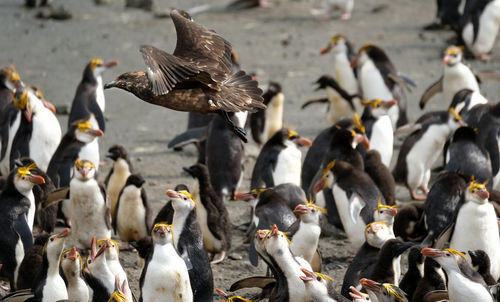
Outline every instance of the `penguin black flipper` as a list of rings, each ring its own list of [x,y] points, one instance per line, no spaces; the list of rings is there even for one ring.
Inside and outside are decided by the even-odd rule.
[[[325,199],[325,203],[328,215],[327,214],[327,219],[329,223],[338,228],[342,230],[344,229],[343,226],[338,210],[336,206],[335,199],[333,195],[333,192],[331,188],[326,188],[324,189],[323,190],[323,194]]]
[[[183,147],[188,144],[197,142],[201,142],[202,140],[206,140],[207,136],[207,132],[208,126],[202,126],[204,127],[191,128],[173,138],[168,144],[168,148],[170,149],[175,148],[179,148]]]
[[[490,158],[492,170],[492,175],[496,175],[500,169],[500,157],[498,145],[497,136],[495,135],[488,135],[485,146]]]
[[[434,247],[439,249],[444,247],[447,242],[449,242],[450,238],[452,238],[455,224],[455,221],[451,222],[453,223],[450,223],[436,239],[436,241],[434,245]]]
[[[253,189],[261,188],[274,187],[273,170],[276,165],[277,157],[276,159],[268,161],[267,160],[257,161],[254,167],[251,180],[251,184],[250,188]],[[271,162],[271,164],[268,163]]]
[[[443,88],[442,86],[443,76],[439,79],[439,80],[428,87],[422,96],[419,103],[420,108],[423,109],[427,103],[436,93],[441,92],[442,92]]]
[[[99,186],[101,194],[103,197],[103,199],[105,202],[106,211],[104,211],[104,218],[106,225],[108,229],[112,229],[111,220],[110,204],[109,199],[107,195],[105,186],[101,183]]]
[[[22,113],[21,118],[18,130],[16,132],[12,142],[9,162],[10,164],[9,170],[12,170],[15,165],[15,160],[24,157],[29,157],[30,154],[29,145],[33,131],[33,123],[27,121],[26,117]],[[11,134],[14,135],[14,133]]]
[[[230,291],[234,291],[245,288],[263,288],[261,289],[267,288],[270,286],[274,286],[275,282],[276,284],[276,279],[273,277],[261,276],[257,276],[259,277],[250,277],[239,280],[232,284],[229,290]]]
[[[305,102],[301,107],[301,109],[304,109],[310,105],[316,103],[329,103],[329,99],[327,98],[319,98],[317,99],[313,99]]]
[[[25,252],[26,251],[33,246],[33,235],[24,215],[20,215],[18,218],[13,221],[13,227],[14,229],[21,239],[24,247]]]
[[[48,193],[46,198],[42,203],[42,208],[46,208],[63,200],[71,198],[70,197],[70,187],[68,186],[69,187],[65,187],[57,189],[52,192]]]
[[[105,118],[103,113],[99,105],[96,101],[92,102],[88,102],[88,108],[90,111],[94,116],[97,121],[98,125],[99,125],[99,129],[105,132]]]
[[[141,188],[141,199],[143,202],[143,206],[145,209],[145,218],[146,230],[148,230],[148,234],[149,233],[153,225],[152,224],[152,212],[148,202],[146,191],[144,188]],[[116,210],[115,213],[117,212]]]

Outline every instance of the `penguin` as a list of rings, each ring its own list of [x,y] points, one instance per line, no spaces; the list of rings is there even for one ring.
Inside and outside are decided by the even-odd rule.
[[[473,128],[477,124],[470,119],[469,120],[469,116],[473,117],[478,113],[471,112],[476,106],[483,107],[491,107],[489,106],[481,106],[488,104],[488,100],[482,95],[478,92],[467,88],[460,90],[456,92],[452,99],[451,103],[449,107],[454,108],[456,112],[460,114],[467,123],[472,125]]]
[[[310,301],[317,302],[325,301],[336,302],[345,302],[350,301],[336,292],[333,282],[333,278],[329,276],[317,273],[314,273],[302,267],[301,270],[305,275],[298,277],[304,282],[306,290],[309,296]]]
[[[196,213],[199,224],[203,233],[203,239],[205,248],[212,256],[212,264],[216,264],[222,262],[229,251],[231,247],[232,230],[232,226],[227,209],[220,198],[215,192],[211,184],[209,176],[208,169],[205,165],[199,163],[187,168],[183,169],[193,177],[197,179],[199,184],[199,195],[200,201],[197,205]],[[217,258],[214,257],[218,254]]]
[[[111,220],[107,195],[103,185],[98,183],[95,177],[95,168],[93,163],[87,160],[77,159],[74,164],[73,172],[74,176],[69,185],[69,216],[72,222],[71,243],[80,249],[86,248],[90,248],[91,237],[96,236],[99,238],[111,238]]]
[[[122,241],[126,243],[139,241],[144,238],[149,236],[150,230],[152,226],[152,218],[151,210],[144,187],[145,180],[139,175],[133,174],[128,177],[124,186],[119,194],[115,213],[112,220],[112,225],[115,233],[117,233]]]
[[[2,117],[2,123],[0,129],[2,130],[1,137],[2,142],[1,142],[0,165],[0,171],[2,175],[9,175],[11,165],[10,160],[10,155],[13,141],[18,130],[22,119],[22,114],[21,110],[25,107],[25,103],[27,100],[27,98],[19,98],[15,100],[19,100],[15,102],[13,97],[13,102],[9,103],[4,109]]]
[[[34,208],[34,199],[32,202],[32,189],[34,185],[44,183],[43,177],[30,173],[34,166],[30,165],[29,166],[19,167],[15,169],[9,174],[6,185],[0,195],[0,214],[0,226],[4,233],[0,238],[0,261],[3,265],[0,271],[0,276],[9,280],[12,289],[16,288],[15,286],[18,275],[19,268],[26,251],[30,249],[33,244],[33,238],[30,226],[28,222],[30,209]]]
[[[408,85],[414,85],[411,80],[399,74],[387,55],[381,48],[372,44],[367,44],[360,48],[357,55],[352,62],[352,66],[358,66],[358,77],[363,99],[370,100],[380,99],[384,101],[396,100],[398,106],[389,107],[388,113],[394,130],[408,123],[406,112],[406,96],[402,87],[408,87]]]
[[[345,231],[352,245],[357,248],[363,244],[364,240],[364,232],[366,225],[374,221],[373,213],[373,209],[377,207],[378,200],[381,198],[381,203],[386,204],[379,189],[365,172],[357,169],[347,162],[341,161],[332,161],[325,170],[321,178],[314,186],[316,192],[321,189],[328,188],[332,190],[334,201],[334,205],[329,202],[325,205],[328,213],[335,211],[333,207],[335,205]]]
[[[424,200],[429,192],[428,183],[430,179],[431,167],[437,159],[440,150],[442,150],[449,134],[453,133],[458,127],[465,125],[460,115],[458,115],[452,107],[448,112],[442,114],[439,123],[428,123],[421,125],[421,127],[406,138],[402,146],[395,166],[392,172],[396,183],[405,184],[410,191],[411,197],[416,200]],[[424,194],[420,195],[415,191],[420,188]]]
[[[301,204],[305,204],[307,200],[305,192],[299,186],[289,183],[285,183],[274,187],[273,190],[283,198],[287,203],[290,209],[295,209],[297,205]]]
[[[43,256],[42,251],[51,234],[46,233],[42,233],[35,237],[33,246],[25,252],[24,258],[23,258],[18,271],[18,277],[16,282],[16,286],[17,290],[31,289],[35,286],[34,282],[43,263]]]
[[[442,269],[441,265],[430,257],[425,257],[423,271],[423,275],[421,279],[417,283],[415,291],[411,297],[412,297],[411,301],[425,301],[424,298],[429,292],[437,290],[442,291],[446,290],[446,277]]]
[[[215,116],[210,124],[208,129],[205,150],[206,157],[205,161],[208,168],[211,182],[213,187],[217,194],[224,202],[232,198],[237,190],[242,178],[242,164],[244,152],[243,144],[239,140],[237,136],[228,129],[223,118]],[[236,118],[233,114],[229,114],[231,120],[236,123]]]
[[[393,227],[395,236],[405,241],[409,241],[413,242],[417,241],[421,241],[428,235],[423,220],[424,204],[419,202],[415,202],[406,205],[400,208],[395,218]],[[431,192],[433,190],[431,187]]]
[[[61,233],[51,236],[46,243],[43,250],[43,264],[35,282],[35,286],[33,289],[35,296],[34,300],[42,302],[47,301],[57,301],[65,299],[68,299],[68,294],[66,285],[59,272],[60,270],[60,256],[64,246],[66,238],[70,232],[68,228],[66,228]]]
[[[374,149],[370,149],[366,154],[364,158],[364,170],[371,178],[377,186],[382,194],[388,206],[389,205],[395,205],[395,182],[391,172],[387,166],[383,164],[382,159],[379,152]]]
[[[399,281],[401,274],[401,267],[400,262],[401,254],[405,252],[409,248],[413,246],[413,243],[409,242],[404,242],[398,239],[388,239],[381,248],[377,256],[377,260],[373,268],[370,278],[371,279],[381,283],[390,283],[399,286]]]
[[[424,30],[437,30],[449,28],[456,30],[459,26],[460,16],[459,8],[462,0],[437,0],[437,7],[436,20],[432,23],[424,27]]]
[[[178,253],[174,246],[175,232],[170,225],[163,223],[158,223],[153,227],[152,236],[154,244],[154,248],[148,257],[146,264],[141,274],[140,281],[141,297],[140,302],[165,301],[193,301],[193,293],[187,268],[185,263]]]
[[[81,274],[82,260],[81,256],[76,249],[77,248],[73,246],[71,250],[64,250],[61,255],[61,259],[60,263],[61,269],[63,273],[62,275],[67,285],[68,299],[71,301],[89,301],[89,291],[87,285],[84,280]]]
[[[298,148],[300,146],[311,146],[311,141],[306,138],[300,137],[297,132],[287,128],[283,128],[271,137],[263,146],[256,161],[252,174],[252,178],[250,188],[255,189],[260,188],[273,187],[283,183],[291,183],[300,186],[301,166],[301,160],[302,154]]]
[[[468,186],[464,193],[464,202],[458,210],[453,233],[450,240],[450,248],[465,251],[472,249],[480,249],[484,250],[491,260],[491,274],[496,281],[500,278],[500,236],[497,216],[493,207],[488,201],[489,195],[485,185],[472,180]],[[474,236],[470,236],[466,234],[474,234]]]
[[[332,18],[333,12],[336,10],[341,10],[342,14],[340,18],[342,20],[348,20],[351,18],[351,14],[354,6],[354,0],[324,0],[322,3],[322,10],[312,9],[311,12],[314,15],[321,15],[321,18],[325,20]]]
[[[213,278],[208,255],[203,245],[203,237],[200,226],[196,219],[196,204],[189,193],[185,191],[178,192],[168,189],[166,193],[172,202],[172,207],[174,211],[172,222],[173,238],[175,247],[187,266],[193,294],[193,301],[204,301],[211,300],[214,287],[213,282]]]
[[[13,98],[13,91],[17,88],[22,87],[19,74],[15,70],[14,65],[11,65],[0,69],[0,117],[4,113],[3,109],[12,102]]]
[[[73,99],[68,120],[68,129],[73,124],[81,119],[86,118],[89,113],[93,114],[98,124],[99,129],[104,132],[105,130],[105,121],[104,117],[105,105],[104,91],[102,77],[102,73],[108,69],[119,64],[115,61],[103,62],[103,60],[99,58],[93,58],[85,67],[82,78],[77,88],[74,99]]]
[[[130,160],[127,152],[123,146],[119,145],[112,145],[108,150],[107,157],[113,160],[113,165],[106,178],[104,182],[109,197],[110,203],[111,214],[114,218],[115,208],[118,201],[118,197],[121,191],[125,185],[129,176],[133,173],[134,169]]]
[[[91,290],[90,296],[91,296],[89,301],[95,302],[102,301],[107,301],[115,290],[115,277],[107,265],[105,254],[106,248],[106,242],[102,243],[101,247],[98,251],[96,237],[93,235],[90,245],[90,252],[82,268],[82,274],[88,286]]]
[[[394,235],[393,227],[395,220],[395,216],[397,216],[398,211],[396,207],[396,205],[392,206],[385,205],[381,203],[382,198],[379,198],[377,203],[377,207],[373,208],[373,213],[374,221],[380,222],[378,221],[386,222],[390,230],[393,234]]]
[[[353,286],[352,286],[349,288],[350,290],[349,294],[353,302],[370,302],[371,300],[368,294],[360,292]]]
[[[253,140],[259,145],[264,144],[269,139],[278,131],[283,128],[283,113],[285,97],[284,96],[281,85],[277,82],[271,82],[269,83],[268,90],[263,94],[264,104],[268,107],[265,109],[260,109],[254,113],[251,113],[249,119],[250,127]]]
[[[367,291],[372,301],[385,302],[389,302],[393,301],[394,302],[404,302],[410,301],[406,297],[406,295],[400,288],[393,284],[387,283],[381,283],[368,279],[364,278],[359,281]]]
[[[450,301],[462,302],[469,301],[493,302],[493,298],[486,286],[486,284],[479,273],[475,272],[467,261],[465,255],[453,249],[440,250],[428,248],[425,248],[421,251],[424,256],[432,258],[440,264],[446,272],[447,278],[448,279],[447,288]]]
[[[421,109],[423,109],[427,103],[436,93],[441,92],[443,93],[442,99],[445,104],[451,103],[453,96],[459,91],[463,89],[469,89],[475,92],[480,92],[478,80],[469,67],[462,62],[463,52],[463,48],[451,45],[445,51],[443,61],[444,67],[443,76],[436,82],[429,87],[427,89],[422,96],[419,104]]]
[[[399,283],[399,287],[404,291],[411,301],[419,283],[423,276],[424,272],[424,257],[420,252],[421,248],[417,246],[409,248],[408,259],[408,267],[407,271]]]
[[[466,3],[462,17],[460,21],[461,27],[459,30],[459,36],[469,51],[473,54],[476,59],[484,60],[485,61],[490,59],[490,55],[495,43],[495,39],[498,34],[500,27],[500,1],[496,0],[476,0],[472,1],[468,0]]]
[[[495,285],[497,282],[493,277],[490,272],[491,264],[489,256],[487,255],[485,251],[478,249],[480,250],[472,250],[474,251],[469,250],[467,253],[470,259],[473,269],[477,271],[481,275],[488,286]]]
[[[360,291],[361,288],[359,281],[361,277],[368,277],[372,274],[377,258],[377,256],[381,248],[387,240],[394,239],[394,236],[390,230],[386,222],[374,222],[366,226],[364,233],[366,239],[362,246],[360,247],[351,263],[349,265],[344,276],[341,291],[342,296],[349,297],[349,288],[353,286]]]
[[[39,168],[45,172],[54,153],[61,139],[61,130],[60,125],[54,113],[45,107],[42,102],[43,96],[39,90],[34,91],[29,87],[23,87],[16,90],[14,94],[14,103],[18,104],[23,113],[18,130],[15,134],[12,144],[10,154],[10,169],[13,167],[15,159],[22,157],[29,157],[34,160]]]
[[[106,239],[102,238],[104,239],[100,239],[96,242],[97,246],[96,246],[99,250],[102,246],[106,246],[105,247],[104,257],[106,258],[106,264],[112,275],[117,279],[124,282],[123,291],[124,294],[129,301],[133,301],[132,293],[128,285],[128,280],[127,275],[120,263],[119,256],[119,244],[115,241],[111,239]]]

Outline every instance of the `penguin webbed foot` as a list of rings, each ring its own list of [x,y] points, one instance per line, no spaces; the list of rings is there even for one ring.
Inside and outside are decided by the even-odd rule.
[[[411,189],[410,192],[410,196],[411,194],[412,199],[421,201],[425,201],[427,197],[426,193],[425,195],[423,195],[417,194],[415,189]]]
[[[212,258],[211,264],[216,264],[220,263],[225,259],[226,255],[226,251],[222,251],[218,254],[214,254],[213,256],[213,260]],[[215,257],[216,256],[218,257]]]

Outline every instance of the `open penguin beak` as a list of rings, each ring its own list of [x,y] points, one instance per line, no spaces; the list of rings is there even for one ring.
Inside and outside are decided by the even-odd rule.
[[[363,277],[360,281],[361,285],[366,289],[374,292],[381,293],[382,293],[382,290],[380,286],[381,284],[372,280],[364,278]]]
[[[302,215],[303,214],[311,214],[312,212],[307,205],[301,204],[298,204],[294,210],[294,214],[298,216]]]
[[[215,289],[220,296],[225,299],[229,298],[228,297],[228,296],[225,292],[218,288],[215,288]]]
[[[306,276],[299,276],[300,279],[305,282],[312,281],[315,279],[315,275],[311,272],[304,268],[301,268],[301,270],[304,274]]]
[[[40,185],[45,183],[45,179],[42,176],[38,175],[30,174],[28,178],[29,181],[34,184]]]
[[[166,195],[171,198],[180,198],[180,195],[175,191],[170,189],[166,191]]]
[[[320,179],[315,185],[314,183],[313,189],[313,193],[316,194],[324,188],[326,183],[326,179],[324,178]]]
[[[354,286],[350,286],[349,288],[350,290],[349,294],[353,300],[356,299],[360,299],[365,300],[365,298],[364,294],[357,290]]]

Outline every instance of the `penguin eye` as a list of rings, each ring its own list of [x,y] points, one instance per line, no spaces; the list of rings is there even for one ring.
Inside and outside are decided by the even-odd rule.
[[[385,212],[382,210],[380,210],[379,213],[382,214]]]
[[[318,276],[316,277],[317,281],[321,281],[321,278]]]
[[[51,236],[50,241],[54,241],[54,239],[56,238],[52,237]]]

